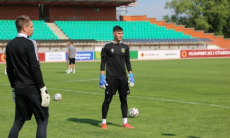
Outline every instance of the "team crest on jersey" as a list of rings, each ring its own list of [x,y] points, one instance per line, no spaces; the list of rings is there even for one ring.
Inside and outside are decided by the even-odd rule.
[[[114,49],[111,49],[112,54],[114,51]]]
[[[122,53],[125,53],[125,48],[121,48]]]

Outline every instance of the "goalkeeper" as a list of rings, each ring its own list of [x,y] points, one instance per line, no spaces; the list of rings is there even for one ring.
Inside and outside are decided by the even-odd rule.
[[[114,40],[104,45],[101,52],[101,59],[100,76],[100,80],[99,85],[100,87],[105,89],[105,98],[102,107],[102,129],[107,129],[106,119],[110,104],[114,94],[115,96],[117,89],[118,91],[121,104],[121,108],[123,119],[123,127],[129,128],[133,128],[129,123],[128,125],[127,116],[128,107],[127,100],[127,95],[131,93],[130,92],[128,84],[128,80],[126,72],[126,67],[129,73],[129,77],[130,87],[134,87],[134,79],[131,66],[130,59],[129,47],[125,44],[121,42],[121,41],[123,37],[123,29],[119,26],[115,26],[113,29]],[[106,80],[105,78],[104,71],[106,67]]]
[[[17,138],[20,131],[24,124],[26,120],[31,120],[32,114],[34,115],[37,123],[37,127],[36,138],[47,138],[47,128],[49,113],[48,108],[50,100],[50,96],[47,92],[46,87],[43,81],[37,50],[37,46],[36,41],[32,40],[28,38],[32,35],[34,30],[32,20],[27,16],[23,15],[19,17],[15,20],[16,27],[18,32],[17,37],[12,40],[7,44],[6,49],[7,74],[11,85],[12,90],[13,100],[15,103],[15,116],[14,123],[9,133],[9,138]]]

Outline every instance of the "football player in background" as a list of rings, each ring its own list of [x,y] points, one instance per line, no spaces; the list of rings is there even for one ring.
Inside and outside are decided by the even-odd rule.
[[[72,72],[75,74],[75,62],[76,50],[74,46],[72,44],[74,43],[70,40],[68,40],[67,43],[69,47],[68,48],[67,55],[67,59],[69,63],[68,66],[67,74],[71,74],[69,73]]]
[[[127,116],[128,108],[127,99],[127,95],[130,94],[129,86],[128,85],[128,81],[130,82],[130,87],[134,87],[134,79],[131,66],[130,59],[129,47],[121,41],[123,37],[123,30],[120,26],[116,26],[113,28],[113,32],[114,40],[104,45],[101,52],[101,58],[100,75],[100,79],[99,86],[104,89],[105,89],[105,96],[104,101],[102,107],[102,129],[107,129],[107,126],[106,119],[110,104],[114,94],[115,96],[117,89],[118,91],[121,104],[121,108],[123,120],[123,127],[130,128],[134,128],[128,123]],[[127,77],[126,71],[126,67],[129,73],[129,81]],[[105,76],[105,67],[106,69],[106,79]]]

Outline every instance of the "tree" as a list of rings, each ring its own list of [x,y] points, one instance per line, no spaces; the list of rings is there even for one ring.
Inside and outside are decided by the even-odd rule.
[[[177,24],[178,25],[184,25],[187,27],[192,27],[196,29],[197,30],[203,30],[207,33],[213,33],[216,35],[224,35],[229,38],[230,34],[230,4],[230,0],[173,0],[170,2],[166,2],[165,8],[168,9],[172,9],[174,12],[174,14],[170,16],[168,15],[163,16],[164,20],[166,20],[166,22],[172,22]]]

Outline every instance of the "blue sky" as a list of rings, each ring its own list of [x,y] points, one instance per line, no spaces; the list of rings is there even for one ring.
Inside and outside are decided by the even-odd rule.
[[[167,14],[171,15],[173,11],[171,10],[165,9],[165,5],[166,1],[172,1],[170,0],[137,0],[137,5],[134,7],[129,7],[127,8],[128,12],[126,15],[147,15],[148,18],[157,18],[157,20],[163,20],[163,15],[167,15]]]

